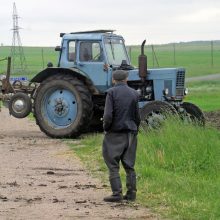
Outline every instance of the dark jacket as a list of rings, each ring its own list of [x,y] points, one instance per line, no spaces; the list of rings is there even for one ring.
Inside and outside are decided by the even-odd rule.
[[[140,120],[138,104],[138,94],[135,90],[131,88],[125,83],[117,83],[115,86],[108,90],[105,105],[103,120],[103,127],[105,131],[114,132],[137,132],[140,124]]]

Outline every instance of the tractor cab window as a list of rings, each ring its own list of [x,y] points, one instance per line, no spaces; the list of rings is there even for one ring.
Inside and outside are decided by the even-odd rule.
[[[108,59],[110,65],[120,66],[122,64],[122,60],[124,62],[126,61],[127,64],[130,64],[127,54],[124,44],[123,40],[119,39],[110,38],[106,38],[105,41],[105,46]]]
[[[75,61],[75,56],[76,58],[75,51],[75,45],[76,47],[75,41],[71,41],[69,42],[68,51],[68,60],[72,62]]]
[[[80,45],[80,53],[79,57],[80,61],[87,62],[99,62],[103,61],[102,48],[101,50],[100,43],[96,42],[81,42]]]

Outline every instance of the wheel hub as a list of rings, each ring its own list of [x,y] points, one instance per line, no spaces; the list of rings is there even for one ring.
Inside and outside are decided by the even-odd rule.
[[[44,95],[45,99],[42,99],[42,110],[41,110],[44,115],[45,119],[45,121],[48,121],[53,128],[57,129],[62,129],[67,127],[71,125],[74,121],[77,116],[77,104],[75,96],[73,92],[67,89],[55,88],[48,89]]]
[[[61,117],[63,117],[67,115],[69,110],[69,107],[67,102],[62,98],[57,98],[59,99],[55,99],[54,111],[56,115],[56,116]]]
[[[25,105],[24,101],[20,99],[19,99],[15,101],[13,105],[13,108],[15,112],[20,112],[24,109]]]

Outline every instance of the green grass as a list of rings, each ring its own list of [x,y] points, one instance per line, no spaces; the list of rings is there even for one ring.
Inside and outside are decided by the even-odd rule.
[[[212,128],[206,128],[189,125],[182,122],[177,119],[171,120],[165,122],[162,128],[156,131],[140,132],[138,138],[138,147],[136,164],[136,168],[138,180],[138,197],[137,202],[146,206],[165,217],[173,219],[220,219],[220,132]],[[105,182],[108,182],[107,179],[108,174],[101,155],[101,149],[103,134],[92,134],[84,137],[80,142],[80,146],[72,143],[71,147],[76,154],[85,162],[88,168]],[[125,175],[122,170],[122,178],[124,183]]]
[[[196,104],[203,110],[206,111],[211,111],[220,110],[220,80],[217,80],[213,81],[201,81],[197,82],[187,83],[187,87],[189,88],[189,94],[185,100]]]
[[[220,41],[214,41],[213,61],[214,65],[212,67],[211,54],[211,49],[210,42],[197,42],[179,43],[175,44],[175,51],[176,57],[174,63],[174,51],[173,44],[157,45],[154,46],[156,57],[159,63],[159,67],[182,67],[186,68],[187,77],[194,76],[205,75],[213,73],[219,73],[220,65]],[[27,73],[23,73],[30,77],[30,78],[43,69],[50,60],[56,67],[58,57],[58,52],[54,52],[54,48],[50,47],[24,47],[24,51],[28,67]],[[140,46],[131,46],[131,61],[133,65],[138,66],[138,57],[140,54]],[[145,52],[148,56],[148,64],[149,68],[157,67],[156,61],[153,61],[152,50],[151,46],[145,46]],[[0,59],[10,55],[10,47],[0,47]],[[0,62],[0,74],[6,70],[6,63]],[[44,55],[42,59],[42,49]]]
[[[140,175],[139,183],[140,187],[145,184],[147,188],[141,189],[140,195],[142,203],[151,204],[158,211],[163,213],[165,207],[167,216],[173,216],[180,219],[217,219],[220,215],[220,163],[220,132],[210,128],[195,127],[181,122],[177,120],[171,120],[159,131],[152,131],[146,134],[142,132],[139,137],[139,150],[137,158],[137,171]],[[146,190],[149,192],[144,196]]]

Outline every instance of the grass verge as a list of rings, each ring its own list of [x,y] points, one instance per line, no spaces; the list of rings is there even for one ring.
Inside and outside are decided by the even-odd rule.
[[[156,212],[163,216],[175,219],[220,219],[220,162],[220,132],[212,128],[205,128],[186,124],[176,119],[172,119],[165,122],[161,129],[156,131],[140,132],[138,138],[138,146],[136,166],[138,181],[138,197],[137,202],[149,207]],[[70,145],[73,150],[93,173],[98,176],[105,182],[107,182],[107,171],[101,155],[101,149],[103,134],[91,134],[82,138],[79,145]],[[122,171],[122,178],[124,181],[125,175]]]

